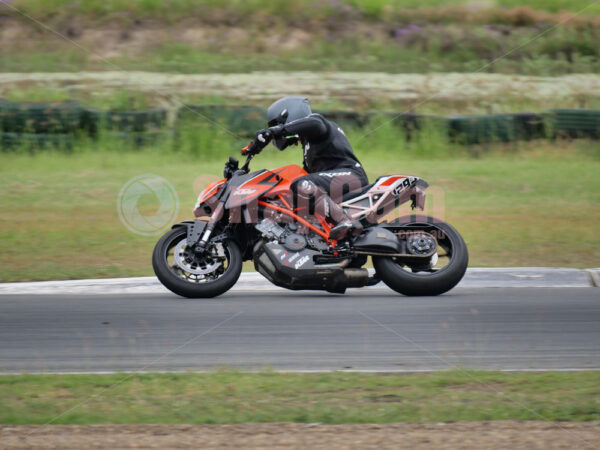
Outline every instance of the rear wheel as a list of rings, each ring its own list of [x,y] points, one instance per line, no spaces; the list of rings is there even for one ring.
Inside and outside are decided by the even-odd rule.
[[[412,223],[391,223],[402,227],[404,232],[408,229],[417,235],[421,232],[425,233],[417,237],[428,236],[434,236],[437,242],[437,251],[428,259],[424,261],[386,257],[373,257],[373,263],[378,276],[392,289],[402,294],[410,296],[430,296],[439,295],[455,287],[463,277],[468,265],[468,253],[466,245],[459,233],[450,224],[429,217],[422,222]]]
[[[165,234],[156,245],[153,254],[152,263],[156,275],[163,285],[176,294],[190,298],[208,298],[220,295],[228,290],[238,281],[242,268],[242,258],[240,250],[237,244],[231,240],[214,243],[209,243],[205,252],[197,254],[187,246],[187,230],[182,227],[178,227]]]

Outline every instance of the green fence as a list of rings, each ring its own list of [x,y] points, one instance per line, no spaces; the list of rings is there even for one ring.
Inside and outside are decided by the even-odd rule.
[[[542,116],[534,113],[508,113],[504,114],[480,115],[468,115],[454,116],[448,119],[449,121],[448,133],[450,138],[455,141],[466,144],[475,144],[491,142],[508,142],[520,140],[528,140],[545,137],[546,133],[545,124]]]
[[[548,129],[548,135],[553,138],[559,137],[580,138],[591,138],[596,139],[600,138],[600,110],[568,109],[552,109],[544,112]]]
[[[159,137],[176,135],[178,130],[204,122],[221,126],[240,137],[247,138],[266,125],[266,109],[255,106],[191,105],[179,108],[171,124],[167,121],[167,109],[155,108],[139,111],[106,111],[87,108],[77,102],[36,103],[10,102],[0,100],[0,147],[5,148],[24,146],[39,148],[51,146],[71,146],[78,136],[89,136],[94,138],[103,133],[116,139],[129,140],[139,146],[154,142]],[[404,130],[406,138],[410,139],[429,124],[446,133],[450,140],[467,145],[494,142],[506,142],[544,138],[600,138],[600,110],[568,109],[553,109],[539,113],[513,113],[482,115],[459,115],[446,118],[437,116],[381,111],[358,112],[352,111],[324,110],[317,111],[344,128],[366,128],[382,121],[392,123]]]
[[[20,133],[48,134],[63,133],[72,133],[80,128],[81,124],[83,109],[82,105],[76,102],[44,103],[19,103],[0,101],[0,127],[3,132]]]
[[[92,109],[83,109],[82,114],[81,123],[83,128],[91,135],[96,135],[100,130],[118,133],[136,133],[157,131],[166,127],[167,111],[162,108],[153,108],[153,109],[141,111],[104,111]]]

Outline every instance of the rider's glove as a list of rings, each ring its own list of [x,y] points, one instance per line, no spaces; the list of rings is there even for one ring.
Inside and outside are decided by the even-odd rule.
[[[268,145],[272,138],[272,134],[270,133],[268,129],[263,129],[256,132],[254,140],[241,150],[241,154],[244,156],[251,154],[258,154]]]
[[[297,136],[289,136],[288,137],[283,125],[276,125],[268,129],[272,137],[273,142],[275,147],[282,151],[290,145],[297,145],[298,140]]]
[[[271,141],[274,138],[280,137],[283,132],[283,125],[278,125],[266,129],[262,129],[256,132],[254,140],[246,147],[242,151],[242,155],[246,155],[250,153],[257,154],[261,152]]]
[[[270,129],[263,129],[256,132],[254,142],[255,142],[257,147],[261,150],[268,145],[273,137],[273,134]]]

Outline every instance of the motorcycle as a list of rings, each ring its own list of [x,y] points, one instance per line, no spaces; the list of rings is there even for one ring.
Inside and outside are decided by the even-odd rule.
[[[352,220],[358,220],[365,226],[360,233],[339,241],[330,239],[329,232],[333,225],[316,212],[305,211],[311,205],[299,206],[294,200],[290,187],[294,180],[307,174],[300,166],[290,165],[275,169],[250,172],[249,163],[261,149],[257,143],[252,142],[241,151],[247,159],[241,168],[236,158],[230,157],[224,168],[224,179],[210,184],[200,193],[194,211],[195,219],[175,224],[155,245],[152,260],[154,272],[163,285],[180,296],[191,298],[209,298],[223,294],[235,285],[240,275],[243,261],[252,260],[257,271],[274,285],[293,290],[323,290],[334,293],[344,293],[346,289],[371,286],[381,281],[396,292],[409,296],[432,296],[444,293],[456,286],[464,275],[468,264],[468,252],[463,237],[450,225],[433,217],[413,214],[387,222],[383,217],[410,200],[412,208],[423,210],[428,183],[419,177],[404,175],[382,175],[372,184],[346,192],[339,203]],[[370,255],[375,272],[364,268]]]

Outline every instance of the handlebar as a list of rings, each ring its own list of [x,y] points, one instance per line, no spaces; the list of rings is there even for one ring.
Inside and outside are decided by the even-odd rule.
[[[261,142],[257,142],[256,140],[252,140],[248,145],[241,149],[241,153],[243,156],[247,156],[249,154],[256,154],[261,152],[268,144],[268,142],[263,143]]]
[[[255,144],[252,140],[249,144],[241,149],[241,155],[246,156],[252,153],[253,153],[254,148]]]
[[[253,140],[248,145],[241,149],[241,154],[247,157],[245,164],[239,169],[248,172],[249,168],[249,164],[253,157],[261,151],[267,145]]]
[[[247,156],[246,160],[244,164],[240,169],[241,170],[246,173],[248,173],[249,169],[249,164],[250,162],[256,154],[254,153],[248,153]]]

